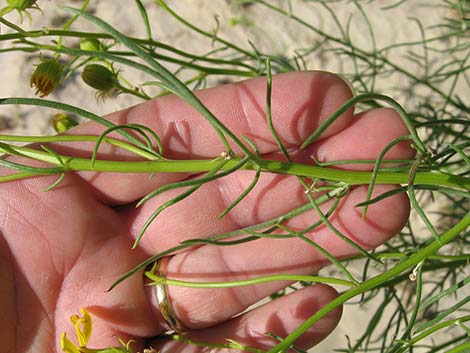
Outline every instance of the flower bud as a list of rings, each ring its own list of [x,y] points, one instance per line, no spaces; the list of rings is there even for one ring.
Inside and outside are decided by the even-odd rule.
[[[19,11],[23,11],[29,8],[31,8],[35,6],[37,0],[6,0],[7,5],[8,7]]]
[[[98,39],[92,38],[85,38],[81,40],[80,44],[80,48],[81,50],[90,51],[101,51],[104,49],[103,45]]]
[[[98,64],[88,64],[84,69],[82,73],[82,78],[85,83],[91,87],[101,92],[108,92],[117,86],[118,83],[117,74],[106,67],[102,65]]]
[[[55,89],[60,82],[62,75],[63,70],[62,66],[58,63],[57,59],[45,59],[37,66],[31,77],[30,82],[31,87],[35,86],[36,90],[35,94],[41,97],[47,96],[49,94]]]
[[[68,130],[73,127],[78,125],[78,122],[72,117],[66,113],[58,113],[53,116],[52,121],[52,125],[54,129],[57,133],[62,133]]]

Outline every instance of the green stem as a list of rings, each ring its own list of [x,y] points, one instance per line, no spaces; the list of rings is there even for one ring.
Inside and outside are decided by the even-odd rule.
[[[293,282],[302,281],[310,283],[324,283],[342,285],[355,288],[356,284],[350,281],[336,278],[318,276],[304,275],[281,274],[259,277],[242,280],[229,281],[223,282],[197,282],[185,281],[167,278],[156,275],[152,272],[148,271],[144,274],[153,281],[150,285],[157,285],[161,284],[173,286],[196,288],[228,288],[248,286],[276,281],[288,281]]]
[[[359,95],[353,97],[347,101],[339,108],[315,131],[302,143],[301,148],[304,149],[319,137],[323,131],[324,131],[337,119],[346,111],[360,102],[374,100],[384,101],[396,110],[402,119],[409,131],[412,140],[420,153],[425,154],[427,150],[417,133],[416,129],[404,108],[396,101],[390,97],[385,95],[374,93],[367,93]]]
[[[194,93],[169,71],[159,63],[139,46],[107,23],[99,18],[71,7],[64,7],[64,9],[73,13],[79,14],[91,22],[95,24],[107,32],[133,52],[149,65],[154,71],[154,76],[162,81],[168,89],[183,99],[200,113],[201,113],[208,122],[212,125],[225,147],[226,151],[231,151],[231,148],[225,136],[226,135],[248,156],[252,157],[252,160],[256,160],[249,149],[239,140],[237,136],[218,120],[212,112],[196,97]]]
[[[131,89],[118,84],[117,87],[121,92],[126,93],[147,101],[151,99],[152,98],[143,92],[138,91],[140,90]]]
[[[90,159],[72,157],[60,155],[63,160],[67,160],[67,166],[69,170],[132,173],[179,172],[198,173],[211,171],[213,167],[213,159],[201,160],[166,160],[144,161],[121,161],[97,160],[92,167]],[[371,172],[343,170],[286,162],[258,159],[255,164],[250,162],[244,165],[243,169],[257,170],[259,165],[262,172],[293,175],[346,183],[352,185],[360,185],[369,184],[371,179]],[[437,185],[466,190],[470,190],[470,178],[442,173],[434,171],[430,172],[417,172],[414,180],[417,185]],[[25,147],[9,146],[8,150],[2,149],[3,153],[11,154],[15,152],[29,158],[57,165],[58,161],[48,153]],[[409,171],[395,172],[379,171],[376,177],[376,184],[408,184]],[[233,158],[224,165],[221,170],[230,169],[240,162],[241,158]]]
[[[399,72],[413,80],[415,82],[423,85],[440,96],[445,99],[456,108],[461,109],[461,104],[456,99],[451,99],[448,95],[428,81],[421,79],[411,72],[392,62],[387,57],[388,48],[384,48],[375,52],[371,52],[355,47],[349,42],[333,36],[316,28],[310,23],[264,0],[255,0],[256,2],[261,4],[274,11],[293,19],[295,21],[318,34],[325,39],[333,42],[345,47],[349,48],[353,51],[355,56],[366,62],[369,62],[371,57],[388,66],[395,71]],[[385,54],[378,54],[382,52]],[[440,38],[436,38],[437,41]],[[421,45],[422,41],[419,42]]]
[[[463,323],[469,321],[470,321],[470,315],[467,315],[462,317],[446,321],[439,323],[416,336],[409,340],[406,345],[400,352],[405,352],[408,347],[411,347],[423,339],[429,336],[435,332],[444,329],[448,328],[452,326],[456,326],[459,323]]]
[[[78,19],[79,15],[77,14],[76,14],[65,23],[62,29],[65,31],[67,31],[74,22]],[[59,35],[57,43],[57,47],[59,50],[62,46],[63,37]],[[81,7],[80,8],[81,11],[84,11],[88,5],[90,0],[85,0]],[[58,57],[58,54],[56,54],[56,57]]]
[[[230,48],[234,49],[234,50],[254,59],[257,57],[250,52],[249,52],[235,45],[233,42],[225,40],[217,36],[216,33],[212,33],[202,30],[180,16],[175,12],[162,0],[155,0],[155,2],[176,19],[183,24],[194,31],[200,34],[217,42],[221,43]]]
[[[233,74],[244,76],[255,76],[257,71],[256,68],[239,60],[234,59],[230,60],[216,58],[212,58],[193,54],[178,49],[172,46],[159,41],[130,37],[126,37],[141,45],[153,46],[161,50],[165,50],[177,55],[196,61],[207,62],[220,65],[240,66],[250,71],[233,70]],[[0,42],[8,40],[52,36],[58,36],[75,38],[102,39],[113,39],[111,35],[105,33],[101,33],[48,29],[47,31],[43,30],[26,31],[0,34]],[[173,57],[152,52],[148,53],[157,59],[177,63],[191,67],[190,63]],[[38,48],[29,48],[28,51],[37,50],[41,48],[46,48],[37,43],[31,42],[25,42]],[[133,52],[111,52],[117,55],[136,56]],[[216,74],[223,74],[225,69],[220,69],[214,68]],[[28,48],[8,48],[8,50],[25,50]],[[59,49],[55,46],[46,46],[51,50]],[[204,71],[207,69],[195,65],[199,69]],[[225,70],[231,71],[229,68]],[[65,49],[60,47],[60,50]]]
[[[90,135],[66,135],[44,136],[29,136],[7,135],[0,134],[0,141],[24,142],[31,143],[46,143],[69,142],[95,142],[95,143],[99,140],[100,136]],[[104,137],[101,141],[117,147],[130,152],[138,156],[140,156],[149,160],[155,160],[156,156],[136,146],[114,138]]]
[[[167,336],[168,339],[185,343],[187,345],[192,345],[198,347],[202,347],[204,352],[210,347],[209,351],[216,350],[220,349],[222,351],[229,350],[234,350],[252,353],[265,353],[265,351],[261,349],[256,348],[241,344],[233,340],[228,339],[228,343],[215,343],[204,341],[199,341],[192,339],[186,335],[180,334],[172,334]]]
[[[309,211],[311,208],[310,202],[292,210],[282,215],[257,224],[252,225],[225,233],[216,235],[203,239],[193,239],[184,241],[179,244],[169,249],[163,251],[146,259],[122,276],[112,284],[109,290],[111,290],[130,276],[144,269],[166,255],[170,255],[193,246],[203,244],[219,242],[219,244],[226,244],[222,240],[253,233],[259,230],[263,230],[274,227],[294,217]],[[324,194],[323,194],[316,199],[317,203],[324,203],[337,196],[337,190],[333,190]],[[257,236],[250,239],[252,240],[262,239],[261,237]],[[344,271],[346,277],[348,272]]]
[[[448,353],[468,353],[470,350],[470,342],[466,342],[466,343],[461,344],[445,352]]]
[[[401,273],[415,266],[433,254],[443,246],[451,241],[456,237],[470,225],[470,214],[467,214],[460,222],[440,236],[439,240],[435,240],[427,246],[411,256],[407,259],[397,264],[391,269],[363,282],[358,286],[353,288],[348,291],[343,293],[306,320],[277,346],[267,352],[272,353],[284,352],[307,330],[333,309],[337,308],[350,299],[380,285],[382,283],[395,277]]]
[[[0,23],[2,23],[6,26],[9,27],[14,30],[18,32],[19,34],[23,35],[26,33],[22,28],[11,22],[0,16]]]
[[[23,179],[33,177],[38,175],[38,174],[27,172],[18,172],[20,173],[15,173],[7,175],[0,176],[0,183],[7,182],[9,182]]]
[[[437,254],[428,257],[427,259],[430,260],[450,261],[461,261],[466,262],[466,261],[470,262],[470,254],[452,255],[443,255]],[[408,255],[401,253],[385,252],[383,253],[374,253],[374,256],[381,259],[391,259],[398,260],[403,258]],[[363,256],[361,255],[354,256],[356,257],[349,258],[349,260],[363,258]]]
[[[104,126],[109,128],[118,126],[113,123],[97,115],[85,110],[78,107],[73,106],[69,104],[37,98],[32,98],[13,97],[9,98],[0,98],[0,105],[23,105],[42,106],[67,112],[81,116],[89,120],[94,121]],[[123,136],[136,145],[140,147],[150,153],[153,153],[153,151],[149,150],[140,140],[134,137],[134,136],[123,130],[117,130],[118,133]]]

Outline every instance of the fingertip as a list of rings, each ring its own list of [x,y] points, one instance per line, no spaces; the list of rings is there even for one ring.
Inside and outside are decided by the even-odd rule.
[[[298,121],[297,126],[299,142],[302,143],[348,100],[353,96],[350,86],[345,79],[333,73],[322,71],[311,71],[309,72],[304,72],[305,78],[310,88],[309,95],[305,100],[307,103],[305,106],[305,112]],[[346,127],[350,122],[353,116],[354,107],[350,107],[319,135],[318,140],[328,137],[337,133]]]
[[[317,284],[297,290],[260,306],[230,320],[215,326],[200,330],[191,331],[187,333],[187,337],[197,342],[210,342],[214,344],[226,343],[227,339],[231,339],[243,345],[258,349],[269,350],[279,343],[278,338],[286,338],[303,323],[338,296],[337,291],[331,287],[321,284]],[[341,317],[342,307],[337,307],[332,309],[304,332],[294,342],[295,346],[305,349],[311,348],[329,335],[337,325]],[[154,340],[151,345],[163,351],[171,351],[177,348],[200,353],[206,348],[186,345],[182,342],[172,342],[168,340]],[[213,348],[213,352],[225,352],[226,348]]]
[[[267,333],[283,338],[287,337],[297,329],[307,320],[327,305],[331,303],[339,294],[335,289],[327,285],[321,284],[309,286],[288,294],[271,302],[260,308],[258,312],[254,311],[250,313],[252,317],[248,317],[245,324],[250,328],[245,332],[251,332],[251,336],[246,341],[262,349],[269,349],[278,343],[275,339],[266,340],[260,339]],[[330,310],[302,334],[294,343],[298,347],[304,349],[308,349],[316,345],[326,338],[334,329],[338,324],[340,320],[342,312],[342,307],[340,306]]]
[[[367,249],[373,248],[383,243],[399,232],[403,228],[407,221],[410,211],[410,205],[407,195],[403,192],[387,197],[379,202],[375,203],[369,205],[364,219],[363,214],[363,208],[356,205],[366,200],[368,187],[363,185],[353,190],[347,200],[344,206],[341,207],[340,214],[341,224],[345,231],[352,236],[354,241]],[[393,185],[376,185],[373,190],[371,198],[372,199],[398,187]]]
[[[359,113],[355,116],[353,121],[343,130],[331,137],[316,144],[312,145],[311,153],[321,162],[330,162],[340,160],[375,160],[389,143],[400,137],[408,135],[409,131],[400,116],[395,110],[388,108],[380,108]],[[384,160],[396,160],[413,158],[415,152],[410,146],[410,141],[403,141],[394,145],[384,156]],[[339,169],[360,170],[371,170],[373,165],[369,163],[367,164],[346,164],[334,166]]]
[[[264,349],[270,349],[279,342],[273,338],[269,338],[269,334],[276,337],[285,338],[291,334],[316,313],[334,300],[339,294],[335,289],[327,285],[319,284],[305,287],[285,295],[258,308],[248,313],[238,321],[238,327],[236,331],[238,335],[246,344]],[[326,313],[310,327],[306,330],[295,340],[294,344],[299,347],[305,349],[311,348],[323,340],[332,332],[339,322],[342,314],[342,308],[340,307],[334,307]],[[243,335],[239,334],[243,331]]]
[[[295,327],[290,327],[290,333],[300,325],[321,309],[332,302],[339,294],[332,286],[320,284],[302,289],[302,298],[298,299],[296,304],[291,311],[292,317],[296,320]],[[331,310],[310,328],[297,340],[296,345],[302,348],[307,349],[312,347],[324,340],[337,326],[342,316],[342,305]]]

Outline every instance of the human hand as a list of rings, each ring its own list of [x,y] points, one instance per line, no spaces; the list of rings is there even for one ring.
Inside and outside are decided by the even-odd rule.
[[[68,318],[84,307],[93,315],[94,332],[88,347],[116,347],[116,337],[135,340],[135,352],[150,343],[163,351],[180,351],[182,343],[162,339],[146,340],[165,331],[167,326],[156,306],[152,288],[145,285],[142,273],[130,277],[110,292],[105,292],[116,279],[149,256],[189,239],[207,237],[271,219],[307,202],[304,190],[294,176],[263,174],[254,190],[224,218],[217,220],[217,215],[251,183],[254,173],[250,171],[239,171],[229,176],[206,184],[185,200],[171,207],[152,223],[136,250],[130,250],[135,238],[150,213],[163,202],[177,195],[180,191],[172,190],[155,197],[136,210],[134,202],[157,187],[190,177],[184,173],[149,175],[81,172],[67,174],[59,186],[48,192],[40,191],[55,182],[55,177],[44,176],[0,185],[0,306],[1,310],[0,339],[2,352],[60,352],[60,333],[67,332],[67,337],[74,337],[73,328]],[[387,143],[399,136],[407,134],[406,128],[396,113],[388,109],[377,109],[353,116],[351,109],[325,131],[320,139],[302,152],[298,147],[314,129],[351,96],[347,84],[335,75],[318,72],[280,74],[273,78],[272,107],[274,125],[295,161],[312,164],[311,156],[320,161],[351,159],[374,159]],[[170,287],[169,293],[175,313],[189,330],[186,335],[197,340],[223,343],[227,337],[249,346],[267,349],[276,343],[266,332],[283,337],[336,296],[336,291],[325,285],[315,285],[301,289],[239,316],[232,318],[262,298],[286,286],[287,282],[272,282],[255,286],[226,289],[197,289]],[[282,273],[311,274],[329,262],[323,256],[299,239],[261,239],[253,242],[227,247],[205,245],[174,255],[168,263],[167,277],[195,281],[224,281]],[[116,124],[137,123],[149,126],[162,138],[166,157],[175,159],[212,158],[223,151],[223,146],[211,126],[185,103],[173,96],[167,96],[108,116]],[[280,158],[277,146],[266,124],[264,109],[266,79],[257,79],[198,92],[199,97],[219,119],[237,135],[245,135],[254,141],[264,158]],[[364,248],[371,249],[381,244],[402,228],[409,214],[408,200],[402,192],[370,206],[366,220],[361,220],[361,209],[353,207],[365,199],[366,186],[353,187],[342,201],[330,222]],[[307,236],[338,258],[352,256],[357,252],[322,225]],[[334,329],[342,313],[336,309],[322,319],[295,343],[306,349],[316,344]],[[315,222],[318,217],[314,212],[308,212],[286,222],[289,227],[301,229]],[[388,160],[412,158],[413,152],[406,143],[397,145],[385,155]],[[88,122],[72,130],[77,134],[99,134],[104,128]],[[92,146],[77,145],[72,147],[53,146],[56,151],[63,149],[78,156],[88,155]],[[102,149],[107,158],[128,158],[109,146]],[[374,195],[389,190],[392,186],[376,186]],[[344,168],[369,170],[370,166],[349,165]],[[202,350],[188,345],[188,351]]]

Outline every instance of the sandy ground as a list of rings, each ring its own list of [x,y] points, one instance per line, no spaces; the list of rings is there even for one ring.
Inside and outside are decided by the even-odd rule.
[[[255,6],[243,8],[229,1],[220,0],[212,1],[168,1],[180,15],[208,29],[214,28],[213,15],[217,14],[220,25],[220,35],[245,47],[249,39],[262,51],[284,54],[292,54],[296,49],[311,46],[318,38],[300,27],[287,24],[286,19]],[[420,34],[417,25],[410,17],[418,17],[426,27],[435,23],[446,14],[439,8],[424,7],[421,1],[409,1],[397,10],[390,10],[385,17],[381,7],[397,1],[377,1],[367,9],[370,23],[376,31],[375,36],[379,47],[414,38],[419,40]],[[212,49],[210,40],[201,39],[178,24],[154,5],[152,1],[142,1],[148,6],[154,34],[159,40],[195,53],[203,53]],[[34,97],[34,92],[29,86],[29,77],[37,60],[21,53],[0,54],[1,79],[0,96],[21,96]],[[115,111],[137,103],[139,100],[133,97],[122,95],[117,98],[97,103],[93,92],[84,88],[80,78],[76,75],[48,98],[74,104],[99,114]],[[50,123],[51,113],[38,108],[9,106],[0,109],[0,129],[14,134],[36,134],[51,133]],[[103,0],[92,2],[91,8],[105,20],[114,24],[125,34],[144,37],[145,33],[133,1],[129,0]],[[344,309],[344,317],[339,326],[327,340],[315,348],[311,352],[328,352],[334,349],[346,346],[346,336],[356,339],[370,319],[370,314],[374,312],[370,307],[360,307],[356,305],[347,305]],[[372,42],[367,27],[356,8],[351,4],[347,6],[337,6],[335,13],[343,23],[352,15],[352,40],[358,45],[364,48],[371,48]],[[328,32],[338,33],[338,29],[327,12],[319,6],[315,6],[308,2],[293,1],[293,11]],[[323,69],[333,71],[348,71],[351,64],[325,52],[324,55],[313,57],[307,64],[308,69]],[[63,13],[54,6],[55,1],[37,1],[44,10],[45,16],[33,11],[32,29],[44,26],[50,27],[52,22],[60,19]],[[377,90],[389,91],[405,83],[393,81],[377,82]],[[139,82],[144,77],[126,69],[123,73],[134,82]],[[88,24],[80,21],[74,28],[87,28]],[[235,20],[246,24],[231,26],[227,23]],[[67,3],[78,6],[79,1],[68,1]],[[7,18],[16,21],[17,15],[13,14]],[[28,21],[24,21],[24,27],[29,28]]]
[[[181,0],[168,2],[181,16],[210,31],[216,27],[215,15],[220,25],[219,32],[221,36],[243,47],[249,47],[249,40],[262,52],[267,52],[279,55],[291,55],[297,50],[310,47],[318,42],[318,37],[298,25],[294,25],[284,17],[257,6],[242,7],[235,1],[220,0],[210,1]],[[426,7],[419,1],[410,1],[394,10],[383,11],[382,7],[396,1],[377,1],[367,7],[369,20],[374,29],[377,48],[407,40],[420,39],[419,29],[412,16],[418,18],[424,26],[430,26],[449,13],[438,7],[431,7],[440,1],[428,2]],[[152,0],[143,1],[147,6],[153,31],[157,39],[196,54],[203,54],[213,49],[211,41],[200,37],[179,24],[155,5]],[[127,95],[122,95],[117,99],[97,102],[92,91],[83,89],[84,85],[78,75],[74,76],[53,93],[49,98],[72,103],[97,113],[102,114],[136,104],[139,100]],[[34,96],[34,92],[29,86],[29,77],[37,60],[23,53],[9,53],[0,55],[0,63],[4,69],[1,77],[4,84],[0,86],[0,96]],[[133,1],[129,0],[102,0],[93,2],[90,7],[105,20],[115,25],[125,34],[145,37],[145,30]],[[1,110],[0,127],[10,127],[10,131],[16,133],[39,133],[50,131],[49,124],[50,114],[45,114],[36,108],[20,107],[9,107]],[[351,40],[358,46],[365,49],[372,49],[371,36],[361,15],[353,5],[333,6],[336,15],[341,23],[346,23],[351,15]],[[292,1],[292,11],[327,33],[338,35],[339,31],[329,14],[319,5],[314,6],[308,1]],[[319,55],[315,55],[305,64],[308,69],[320,69],[335,72],[350,72],[353,64],[331,53],[324,52]],[[31,28],[52,27],[54,22],[60,22],[65,13],[54,5],[61,2],[43,0],[38,2],[46,15],[32,11],[33,17]],[[376,90],[390,92],[404,83],[392,79],[377,82]],[[122,73],[137,83],[142,81],[144,77],[126,68]],[[81,21],[73,25],[75,29],[87,29],[89,24]],[[68,0],[63,3],[78,7],[79,1]],[[11,14],[7,18],[17,21],[17,14]],[[395,56],[405,54],[405,50],[393,52]],[[30,27],[26,19],[23,27]],[[228,25],[236,21],[239,25]],[[210,85],[218,82],[210,81]],[[273,1],[278,4],[283,1]]]

